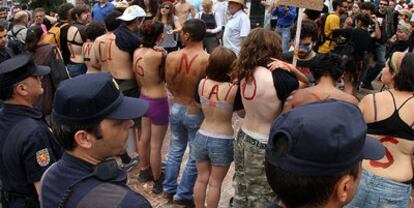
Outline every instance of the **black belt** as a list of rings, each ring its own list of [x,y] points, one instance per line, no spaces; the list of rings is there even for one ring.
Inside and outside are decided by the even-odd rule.
[[[292,26],[290,25],[277,25],[277,27],[282,28],[287,28]]]
[[[242,131],[244,130],[240,130],[239,133],[240,134],[239,138],[242,137],[244,137],[240,139],[243,139],[248,143],[252,145],[261,149],[266,149],[266,147],[267,145],[260,142],[259,141],[252,138],[244,132]]]

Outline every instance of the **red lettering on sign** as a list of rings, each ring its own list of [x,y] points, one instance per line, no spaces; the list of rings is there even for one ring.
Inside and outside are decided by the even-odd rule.
[[[183,66],[183,62],[185,64],[185,68],[186,74],[190,74],[189,73],[191,69],[192,64],[196,59],[198,56],[198,54],[193,57],[188,64],[188,58],[187,54],[183,53],[182,57],[181,58],[179,67],[178,72],[179,74],[181,71]]]
[[[112,46],[114,39],[112,38],[110,38],[109,41],[108,53],[108,57],[105,57],[104,59],[103,55],[102,50],[103,52],[102,45],[103,44],[105,44],[105,41],[100,41],[98,44],[98,48],[100,60],[102,62],[111,61],[112,59]]]
[[[388,149],[389,148],[385,147],[386,154],[385,156],[388,161],[386,162],[381,162],[372,160],[370,161],[370,165],[374,167],[384,168],[384,169],[389,167],[394,163],[394,159],[391,153]],[[392,137],[383,137],[385,138],[381,138],[380,141],[382,143],[389,142],[393,144],[398,144],[399,142],[398,140]]]
[[[137,63],[144,58],[140,57],[135,61],[135,72],[139,75],[143,77],[144,77],[144,71],[143,67],[142,67]]]
[[[211,99],[212,95],[216,95],[216,100],[219,101],[218,94],[219,90],[219,86],[217,85],[218,84],[214,85],[209,95],[208,99]]]
[[[245,81],[242,85],[242,96],[247,100],[253,100],[255,98],[257,91],[257,84],[255,79],[253,76],[252,80],[253,78],[253,85],[254,87],[252,95],[249,97],[245,95],[247,94],[245,94],[247,82]]]

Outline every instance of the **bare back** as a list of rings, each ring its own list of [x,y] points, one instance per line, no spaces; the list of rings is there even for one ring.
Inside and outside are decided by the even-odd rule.
[[[200,97],[202,105],[202,110],[205,117],[202,124],[200,128],[206,131],[213,133],[227,135],[233,135],[232,119],[233,111],[233,106],[238,87],[238,86],[233,84],[229,82],[219,82],[212,80],[204,78],[200,83],[198,87],[198,93]]]
[[[358,100],[353,96],[335,88],[336,87],[322,87],[314,86],[308,88],[300,89],[293,92],[289,97],[284,105],[283,112],[286,112],[291,109],[298,106],[303,105],[310,103],[315,102],[332,99],[339,100],[351,103],[358,106]]]
[[[67,35],[68,44],[68,48],[71,54],[70,56],[70,60],[75,63],[84,63],[83,55],[82,52],[82,48],[84,41],[83,41],[80,33],[77,27],[73,26],[69,27]]]
[[[368,171],[382,177],[401,182],[405,182],[411,180],[413,177],[412,156],[414,152],[414,140],[394,136],[376,135],[371,135],[378,139],[386,148],[386,155],[380,160],[377,161],[363,160],[363,168]],[[414,99],[408,100],[408,98],[413,94],[406,92],[399,92],[393,91],[395,100],[395,107],[392,98],[389,92],[385,91],[375,94],[376,118],[375,117],[375,113],[373,95],[368,95],[362,99],[359,105],[365,120],[368,124],[384,120],[391,117],[396,110],[396,105],[397,109],[401,107],[397,112],[402,121],[407,125],[412,127],[414,120]],[[407,102],[403,105],[406,100]],[[392,125],[397,125],[396,123]]]
[[[184,48],[184,49],[168,54],[166,60],[166,79],[168,88],[174,97],[174,102],[184,105],[190,105],[194,103],[194,98],[197,87],[197,83],[201,78],[205,76],[205,70],[208,63],[209,54],[200,48],[201,49],[192,49]]]
[[[245,78],[241,82],[240,87],[243,104],[246,113],[242,128],[250,131],[258,133],[266,137],[268,137],[271,125],[275,118],[281,113],[282,109],[282,102],[278,99],[274,85],[271,71],[263,67],[256,67],[252,78],[247,84]]]
[[[111,32],[109,32],[97,38],[94,43],[93,48],[95,54],[95,58],[92,64],[95,65],[100,65],[100,71],[106,72],[110,72],[114,78],[118,79],[127,80],[135,79],[134,74],[132,70],[132,58],[130,54],[126,52],[122,51],[116,46],[115,41],[116,36]]]
[[[94,72],[98,71],[99,70],[99,66],[97,66],[93,65],[91,60],[95,59],[95,54],[93,48],[93,42],[89,41],[88,41],[84,43],[82,49],[82,53],[85,65],[87,66],[87,73]]]
[[[140,83],[141,89],[141,94],[147,97],[152,98],[161,98],[166,97],[166,91],[164,82],[161,78],[160,71],[160,66],[162,61],[163,53],[150,48],[141,48],[134,51],[134,59],[133,68],[137,82]]]

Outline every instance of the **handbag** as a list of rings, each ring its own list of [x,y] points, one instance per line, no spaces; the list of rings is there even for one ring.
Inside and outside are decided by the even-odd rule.
[[[57,89],[60,83],[65,80],[70,78],[68,71],[63,59],[62,55],[60,51],[56,46],[55,49],[55,55],[50,64],[51,69],[50,76],[55,89]]]

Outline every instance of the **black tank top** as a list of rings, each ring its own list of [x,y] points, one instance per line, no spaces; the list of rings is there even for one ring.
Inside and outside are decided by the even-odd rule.
[[[203,12],[201,14],[201,18],[204,22],[206,26],[207,29],[215,29],[216,27],[216,23],[215,19],[214,14],[207,14]],[[212,33],[206,33],[206,37],[212,37],[216,35]]]
[[[414,122],[410,125],[406,124],[399,116],[399,110],[410,100],[414,97],[414,95],[405,100],[401,106],[397,108],[394,96],[391,91],[387,91],[391,94],[393,101],[395,110],[391,116],[383,120],[377,122],[377,109],[375,97],[375,94],[373,94],[374,110],[374,117],[375,121],[367,124],[368,128],[367,132],[370,134],[379,135],[391,136],[414,141],[414,130],[412,129]]]

